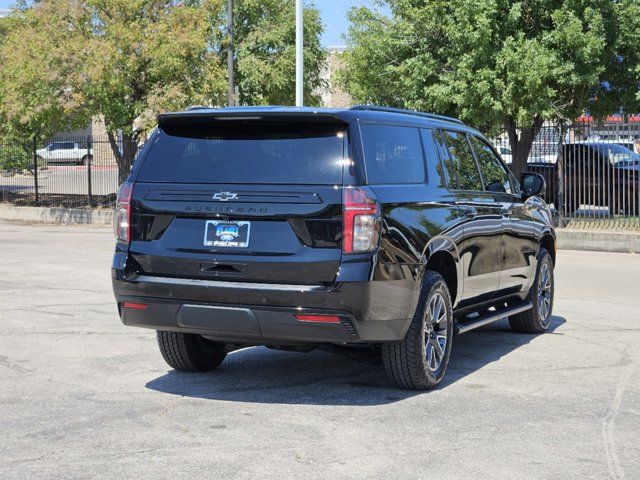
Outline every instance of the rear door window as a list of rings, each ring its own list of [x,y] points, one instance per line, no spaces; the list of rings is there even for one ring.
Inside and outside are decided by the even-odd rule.
[[[455,179],[455,169],[447,148],[444,138],[443,132],[439,130],[434,130],[432,133],[432,137],[436,147],[437,154],[440,160],[437,164],[436,168],[441,180],[441,185],[454,189],[457,188],[457,182]]]
[[[489,145],[479,138],[475,136],[471,135],[470,140],[476,155],[485,186],[487,190],[493,192],[512,193],[512,188],[508,173]]]
[[[177,127],[164,127],[158,134],[143,162],[137,180],[145,182],[208,183],[269,184],[341,184],[344,161],[345,125],[322,125],[306,124],[302,122],[294,125],[288,124],[277,125],[264,123],[229,125],[184,125]]]
[[[444,159],[444,164],[448,174],[452,188],[461,190],[474,191],[483,191],[483,186],[479,170],[471,149],[470,145],[464,133],[449,131],[442,131],[448,154],[448,158]]]
[[[367,177],[368,184],[416,184],[425,182],[425,165],[419,129],[414,127],[372,124],[366,124],[361,126]]]

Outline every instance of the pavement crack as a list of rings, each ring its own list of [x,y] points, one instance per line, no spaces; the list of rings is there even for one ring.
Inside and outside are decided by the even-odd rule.
[[[630,383],[630,379],[636,369],[636,365],[632,365],[624,371],[617,382],[615,394],[608,413],[602,422],[602,434],[604,446],[604,451],[611,478],[615,480],[625,480],[625,475],[617,454],[615,442],[615,424],[616,418],[619,412],[623,397],[626,389]]]
[[[11,362],[6,356],[2,355],[0,355],[0,365],[13,370],[22,373],[31,372],[34,371]]]

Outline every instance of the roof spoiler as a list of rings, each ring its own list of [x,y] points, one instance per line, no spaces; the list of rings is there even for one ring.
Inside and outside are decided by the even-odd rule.
[[[309,109],[294,110],[282,108],[265,109],[235,108],[216,108],[197,107],[181,112],[172,112],[159,114],[156,121],[160,127],[167,126],[177,126],[191,124],[202,124],[232,122],[244,122],[270,120],[279,122],[298,121],[303,117],[305,121],[323,123],[329,123],[344,122],[333,112]]]

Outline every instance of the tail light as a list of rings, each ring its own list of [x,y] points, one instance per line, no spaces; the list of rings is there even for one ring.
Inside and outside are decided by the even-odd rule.
[[[129,243],[131,238],[131,199],[133,187],[133,183],[125,182],[121,186],[118,192],[114,217],[114,233],[118,241]]]
[[[371,190],[366,187],[343,188],[343,243],[342,248],[344,253],[358,253],[371,251],[375,249],[378,243],[379,231],[379,211],[377,199]]]

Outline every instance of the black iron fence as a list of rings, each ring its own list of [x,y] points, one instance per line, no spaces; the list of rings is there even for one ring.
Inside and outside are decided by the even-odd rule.
[[[597,123],[583,117],[572,125],[564,126],[548,124],[543,127],[535,140],[527,161],[526,170],[542,174],[548,183],[545,198],[555,212],[559,226],[621,230],[640,230],[640,117],[613,117]],[[32,205],[74,207],[113,207],[121,179],[130,168],[132,160],[123,158],[123,144],[119,139],[112,143],[107,137],[87,136],[58,138],[45,142],[14,139],[0,139],[0,201],[21,205]],[[511,147],[506,134],[493,139],[493,143],[508,165],[512,162]]]
[[[546,124],[536,137],[527,160],[527,171],[541,174],[545,177],[547,185],[545,198],[557,216],[559,226],[608,230],[640,230],[640,117],[609,116],[605,121],[595,122],[589,117],[582,117],[570,125]],[[508,164],[512,162],[511,149],[506,134],[494,139],[494,144]]]
[[[0,201],[20,205],[29,205],[71,207],[112,207],[115,202],[116,194],[122,179],[122,173],[130,170],[132,159],[123,157],[123,142],[116,138],[112,144],[107,137],[93,136],[72,137],[66,136],[43,142],[34,140],[8,139],[0,139]]]

